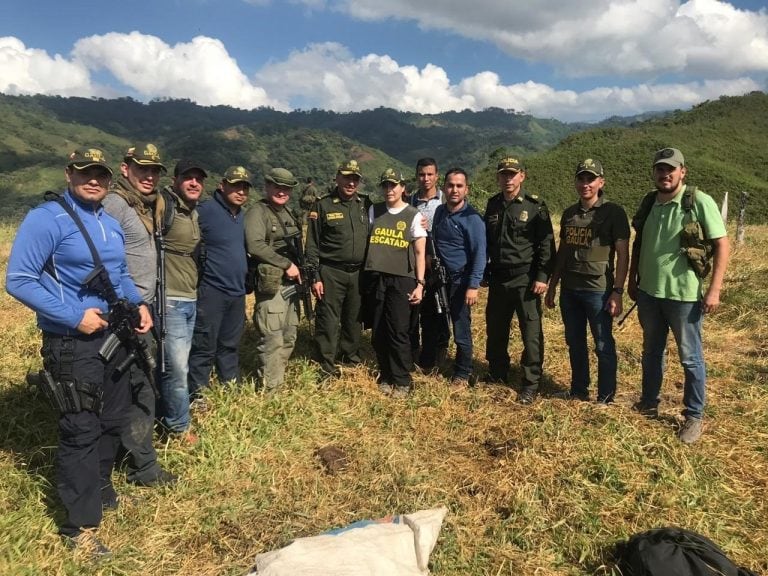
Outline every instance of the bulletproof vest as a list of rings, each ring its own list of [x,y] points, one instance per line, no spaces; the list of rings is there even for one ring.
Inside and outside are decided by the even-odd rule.
[[[570,249],[566,263],[566,269],[571,272],[593,276],[601,276],[605,274],[610,266],[612,245],[601,245],[599,231],[607,216],[607,211],[602,208],[608,204],[606,202],[600,206],[585,213],[577,209],[573,211],[564,223],[562,236],[564,244]]]
[[[397,214],[389,213],[385,204],[374,205],[374,219],[369,239],[368,252],[365,269],[406,277],[415,277],[415,258],[409,237],[410,225],[418,211],[411,206],[407,206]]]

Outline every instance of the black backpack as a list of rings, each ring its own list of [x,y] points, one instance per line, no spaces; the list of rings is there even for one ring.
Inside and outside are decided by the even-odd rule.
[[[758,576],[753,571],[739,567],[726,557],[724,553],[717,545],[707,538],[694,532],[679,528],[668,527],[651,530],[633,535],[628,541],[619,543],[616,548],[615,556],[616,566],[623,576]]]

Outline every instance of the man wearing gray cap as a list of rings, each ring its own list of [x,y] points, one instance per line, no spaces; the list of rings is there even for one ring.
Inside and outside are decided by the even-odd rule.
[[[287,206],[293,190],[298,183],[291,172],[283,168],[274,168],[265,174],[265,198],[251,207],[244,218],[247,255],[257,264],[254,291],[256,302],[253,317],[254,328],[256,333],[256,384],[268,393],[275,393],[283,384],[285,369],[296,342],[299,319],[299,294],[295,291],[288,297],[292,285],[308,281],[301,277],[296,256],[289,243],[300,234],[300,221]]]
[[[655,153],[653,164],[655,190],[645,196],[632,222],[636,232],[636,239],[632,249],[628,289],[629,296],[637,302],[639,318],[643,331],[642,378],[642,397],[632,408],[649,417],[657,416],[666,355],[666,346],[669,330],[673,333],[684,372],[683,413],[685,420],[678,433],[680,441],[687,444],[696,442],[702,435],[706,388],[706,371],[702,346],[702,315],[716,310],[720,302],[720,294],[729,256],[729,243],[724,224],[714,199],[685,182],[687,170],[682,152],[675,148],[664,148]],[[703,278],[709,273],[709,253],[714,257],[711,265],[712,277],[709,285],[705,291]]]
[[[199,222],[206,253],[198,289],[197,312],[190,356],[188,381],[190,394],[193,401],[208,384],[211,370],[214,365],[219,382],[239,381],[239,358],[238,349],[245,322],[245,279],[247,271],[247,260],[245,248],[244,219],[245,212],[242,208],[247,200],[252,185],[250,172],[244,166],[231,166],[226,171],[220,185],[209,200],[202,202],[198,208]]]

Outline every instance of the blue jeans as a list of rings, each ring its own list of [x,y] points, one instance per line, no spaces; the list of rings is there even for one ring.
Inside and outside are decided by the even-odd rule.
[[[687,417],[701,418],[705,407],[706,371],[703,355],[701,333],[702,315],[700,302],[683,302],[653,297],[642,291],[638,291],[638,308],[639,320],[643,330],[642,377],[642,392],[641,401],[649,405],[658,405],[666,359],[666,344],[670,329],[677,343],[679,359],[684,370],[684,386],[683,401],[685,408],[683,414]]]
[[[597,401],[611,402],[616,392],[617,360],[615,342],[612,333],[612,318],[605,308],[610,292],[599,292],[583,290],[561,289],[560,306],[565,332],[565,338],[568,346],[571,371],[571,395],[588,398],[590,381],[590,371],[587,338],[587,325],[592,333],[598,363],[597,388]]]
[[[182,432],[188,428],[190,423],[188,377],[188,364],[196,315],[196,302],[168,299],[166,307],[165,372],[162,376],[160,389],[162,402],[162,411],[161,422],[170,432]]]
[[[467,283],[452,283],[449,287],[450,309],[454,341],[456,345],[456,355],[453,372],[453,378],[469,379],[473,372],[473,347],[471,329],[471,307],[465,303]]]

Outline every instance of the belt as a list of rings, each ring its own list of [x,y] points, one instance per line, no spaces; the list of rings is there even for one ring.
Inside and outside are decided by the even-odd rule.
[[[362,263],[348,263],[332,261],[328,260],[320,259],[320,265],[329,267],[351,273],[359,271],[362,267]]]

